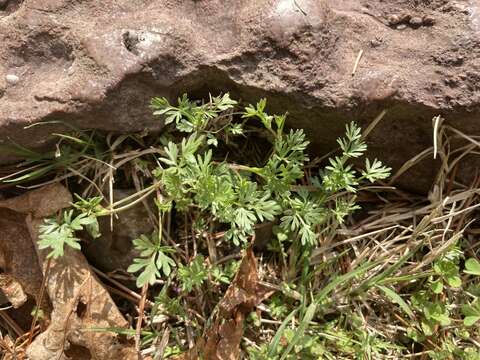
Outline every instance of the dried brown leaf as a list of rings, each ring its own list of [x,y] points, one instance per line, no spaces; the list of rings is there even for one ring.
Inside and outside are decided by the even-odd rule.
[[[195,347],[177,359],[189,360],[198,359],[200,356],[207,360],[234,360],[239,358],[240,354],[240,344],[244,331],[244,322],[246,317],[257,305],[270,296],[273,292],[263,287],[259,282],[257,267],[257,263],[251,247],[247,249],[246,254],[242,260],[240,267],[232,283],[227,290],[224,296],[218,305],[218,312],[215,316],[213,323],[205,332],[204,336],[197,343]]]
[[[10,209],[0,207],[0,255],[2,262],[1,266],[5,274],[9,276],[21,285],[23,292],[35,298],[40,291],[43,276],[41,270],[38,260],[34,244],[32,242],[26,223],[25,215],[16,212]]]
[[[0,265],[6,274],[8,274],[22,286],[24,292],[33,297],[37,296],[40,290],[43,276],[40,267],[36,254],[35,246],[32,242],[29,230],[26,224],[26,216],[32,216],[40,218],[53,215],[57,211],[63,208],[68,207],[72,200],[72,197],[66,188],[58,184],[54,184],[32,191],[20,196],[5,200],[0,201]]]
[[[2,292],[14,308],[18,308],[24,304],[27,300],[27,296],[24,292],[22,287],[19,282],[16,281],[11,275],[5,274],[0,274],[0,287]]]
[[[53,308],[50,317],[50,324],[44,332],[37,336],[26,352],[30,360],[65,359],[69,358],[82,359],[137,359],[137,355],[132,346],[121,342],[119,336],[112,332],[103,332],[93,331],[94,328],[120,328],[129,326],[108,293],[95,276],[82,253],[67,247],[64,256],[49,262],[46,257],[48,250],[40,250],[36,247],[39,227],[47,216],[51,216],[71,204],[72,198],[66,187],[56,184],[33,191],[19,197],[0,202],[0,250],[7,272],[20,282],[25,289],[33,290],[33,294],[38,295],[43,276],[49,268],[45,286]]]

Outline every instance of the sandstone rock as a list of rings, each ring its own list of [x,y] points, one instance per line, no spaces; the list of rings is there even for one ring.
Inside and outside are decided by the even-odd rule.
[[[45,125],[23,129],[25,125],[55,119],[63,120],[84,128],[92,127],[112,131],[140,131],[146,128],[157,129],[163,125],[151,116],[148,102],[153,95],[173,98],[184,92],[200,97],[212,93],[228,91],[246,101],[254,101],[263,96],[269,98],[271,111],[289,111],[289,125],[304,128],[312,135],[314,152],[321,154],[332,148],[346,121],[357,120],[364,126],[383,109],[389,109],[388,114],[371,135],[369,142],[372,156],[378,156],[395,168],[432,144],[432,117],[441,113],[450,124],[467,133],[478,134],[480,130],[480,81],[480,25],[478,4],[471,1],[456,1],[462,5],[448,7],[445,0],[422,1],[316,0],[200,0],[108,0],[103,1],[27,0],[9,1],[6,10],[0,13],[0,79],[11,73],[23,74],[17,86],[6,86],[0,99],[0,141],[6,144],[11,140],[36,149],[49,144],[51,130],[62,131],[60,125]],[[424,192],[430,185],[438,163],[429,158],[399,178],[398,185]],[[436,18],[435,24],[410,31],[399,31],[390,27],[385,19],[394,14],[398,17]],[[354,76],[350,75],[360,49],[363,55]],[[456,86],[447,85],[443,80],[458,75]],[[12,161],[13,157],[2,151],[0,161]],[[469,169],[459,172],[460,178],[467,182]],[[475,164],[470,162],[465,168],[474,168]]]

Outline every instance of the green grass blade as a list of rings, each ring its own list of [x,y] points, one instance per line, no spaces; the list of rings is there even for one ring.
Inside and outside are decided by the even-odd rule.
[[[334,289],[341,284],[346,282],[362,274],[381,263],[381,261],[377,261],[373,263],[366,263],[360,266],[356,269],[345,274],[337,277],[334,279],[318,293],[315,297],[315,301],[319,303],[325,299],[330,293]]]
[[[303,335],[307,328],[310,322],[315,314],[317,307],[317,303],[313,302],[309,306],[303,318],[298,327],[294,337],[289,343],[287,349],[283,353],[280,360],[284,360],[286,358],[293,348],[298,342]]]
[[[69,135],[57,133],[52,133],[53,136],[56,136],[69,141],[82,145],[90,145],[90,142],[88,142],[79,138]]]
[[[366,291],[370,288],[377,285],[382,281],[391,275],[401,267],[405,264],[405,262],[411,258],[423,245],[423,241],[413,249],[405,255],[398,260],[395,264],[389,267],[381,273],[367,280],[363,283],[356,289],[351,292],[355,293],[360,294]]]
[[[324,300],[328,295],[332,291],[339,285],[348,281],[364,273],[370,269],[378,265],[379,261],[372,263],[366,263],[362,265],[356,269],[344,275],[338,276],[334,279],[318,293],[315,297],[315,301],[309,305],[306,311],[305,315],[299,325],[296,333],[294,337],[282,355],[280,360],[284,360],[292,350],[299,340],[303,335],[316,312],[318,306],[320,302]]]
[[[52,164],[51,164],[34,171],[28,172],[27,174],[17,177],[10,179],[4,179],[3,182],[6,183],[15,183],[32,180],[42,176],[46,174],[56,166]]]
[[[273,338],[271,343],[268,348],[268,357],[272,357],[276,355],[279,344],[285,330],[285,329],[298,311],[298,308],[296,308],[286,317],[278,329]]]
[[[416,318],[415,317],[413,312],[407,303],[403,300],[401,296],[399,295],[393,290],[385,286],[380,285],[376,285],[376,287],[380,290],[393,302],[399,305],[402,310],[412,319]]]

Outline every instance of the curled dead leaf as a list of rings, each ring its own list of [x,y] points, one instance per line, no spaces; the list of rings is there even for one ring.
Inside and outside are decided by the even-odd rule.
[[[32,360],[69,359],[137,359],[137,354],[132,345],[122,341],[118,335],[112,332],[93,330],[104,328],[123,328],[129,326],[108,293],[90,269],[88,263],[81,252],[66,247],[64,256],[55,260],[47,260],[47,251],[38,249],[37,245],[39,227],[47,216],[51,216],[71,204],[72,198],[68,190],[59,183],[32,191],[16,198],[0,201],[0,255],[5,272],[20,283],[25,292],[37,297],[41,288],[43,276],[46,276],[45,289],[53,309],[50,313],[50,324],[44,332],[37,336],[27,349],[28,358]]]
[[[192,360],[201,358],[211,360],[234,360],[239,358],[240,354],[240,344],[244,331],[244,322],[249,313],[253,311],[256,306],[273,294],[271,290],[266,288],[259,283],[257,264],[252,248],[250,247],[243,258],[239,269],[232,283],[227,290],[224,296],[218,305],[218,311],[215,315],[212,325],[206,329],[204,336],[198,340],[195,346],[186,353],[177,358],[177,360]]]
[[[24,304],[27,300],[27,297],[23,290],[22,286],[10,275],[6,274],[0,274],[0,288],[6,298],[11,303],[14,308],[18,308]]]
[[[26,223],[27,216],[32,216],[37,218],[41,218],[51,216],[63,208],[70,206],[72,198],[68,190],[64,187],[58,184],[54,184],[32,191],[28,192],[23,195],[9,199],[0,201],[0,266],[6,274],[19,283],[25,293],[35,298],[40,291],[43,276],[40,267],[35,249],[35,245],[32,241],[29,230]],[[41,304],[45,307],[47,304]]]
[[[37,296],[40,291],[43,275],[42,275],[34,244],[32,242],[29,231],[26,224],[26,219],[25,215],[6,208],[1,208],[0,202],[0,257],[2,261],[1,267],[4,273],[21,286],[23,292],[34,298]],[[22,305],[17,302],[16,306]],[[26,297],[23,302],[27,301]]]

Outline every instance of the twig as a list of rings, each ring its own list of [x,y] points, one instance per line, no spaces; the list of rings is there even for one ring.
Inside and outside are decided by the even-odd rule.
[[[23,332],[23,331],[15,322],[6,312],[2,311],[0,311],[0,316],[12,329],[18,337],[22,336]]]
[[[438,148],[438,129],[441,124],[441,121],[442,119],[439,114],[438,116],[434,117],[432,120],[434,124],[433,137],[434,148],[433,151],[433,158],[436,159]]]
[[[51,258],[49,258],[47,262],[45,273],[43,277],[41,286],[40,293],[37,300],[37,304],[33,318],[30,330],[30,332],[27,345],[31,344],[36,323],[39,313],[39,308],[41,307],[43,300],[44,295],[46,288],[46,282],[48,278],[51,266]]]
[[[388,111],[384,109],[368,126],[363,132],[362,137],[364,139],[366,139],[370,133],[383,118],[386,114],[387,112]]]
[[[355,74],[358,66],[363,54],[363,50],[364,49],[360,50],[358,54],[355,62],[354,65],[351,75],[353,77]]]
[[[296,0],[293,0],[294,4],[298,9],[304,16],[307,16],[307,14],[299,5]]]
[[[138,306],[140,304],[140,300],[135,298],[124,292],[114,287],[104,284],[103,285],[107,290],[109,292],[117,295],[122,297],[127,300],[133,303]],[[150,304],[146,304],[146,307],[150,308],[151,307]]]
[[[138,294],[127,287],[118,281],[110,277],[106,274],[101,271],[90,265],[91,268],[96,274],[112,283],[113,284],[133,298],[139,301],[143,298]],[[154,304],[149,301],[145,302],[147,303],[148,307],[154,306],[152,305]]]
[[[215,242],[209,232],[206,236],[206,239],[207,245],[210,261],[212,264],[217,262],[217,254]]]
[[[159,360],[163,359],[163,354],[164,356],[165,349],[168,344],[169,339],[170,335],[170,330],[168,326],[167,326],[164,331],[164,332],[160,341],[156,347],[156,352],[154,356],[154,360]]]
[[[142,291],[141,299],[139,307],[138,316],[136,327],[135,336],[135,347],[139,357],[141,360],[140,345],[141,331],[142,327],[144,308],[145,310],[145,304],[147,293],[148,287],[148,283],[143,286]]]

